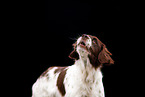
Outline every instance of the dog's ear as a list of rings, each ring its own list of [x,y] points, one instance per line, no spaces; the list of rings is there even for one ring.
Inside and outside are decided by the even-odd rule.
[[[70,53],[69,58],[77,60],[79,59],[79,56],[77,52],[75,51],[77,50],[74,50]]]
[[[103,43],[102,48],[98,56],[98,59],[101,64],[106,64],[107,65],[114,64],[114,61],[111,57],[112,54],[110,53],[104,44]]]
[[[69,58],[77,60],[79,59],[79,55],[76,50],[76,43],[74,43],[73,46],[74,46],[74,50],[70,53]]]

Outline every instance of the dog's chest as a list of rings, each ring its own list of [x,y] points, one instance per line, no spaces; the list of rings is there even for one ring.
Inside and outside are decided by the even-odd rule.
[[[104,97],[104,89],[102,81],[102,74],[100,70],[98,70],[94,72],[82,71],[80,69],[79,70],[77,66],[70,66],[72,67],[68,70],[64,81],[65,85],[66,93],[65,97]]]

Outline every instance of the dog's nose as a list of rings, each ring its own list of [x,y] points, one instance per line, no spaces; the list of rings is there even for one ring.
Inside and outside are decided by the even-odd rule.
[[[82,37],[84,39],[89,39],[87,35],[85,34],[83,34]]]

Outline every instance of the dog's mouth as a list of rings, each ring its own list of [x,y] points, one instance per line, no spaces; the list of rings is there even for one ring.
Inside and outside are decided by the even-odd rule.
[[[87,47],[85,42],[83,41],[81,41],[78,45],[82,48],[83,48],[87,50]]]
[[[80,46],[86,46],[86,44],[82,41],[81,43],[80,41]]]

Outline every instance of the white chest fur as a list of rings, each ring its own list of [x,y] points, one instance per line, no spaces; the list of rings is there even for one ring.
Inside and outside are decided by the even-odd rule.
[[[65,80],[64,81],[66,92],[65,97],[104,97],[104,89],[102,81],[102,74],[100,70],[100,69],[99,67],[96,71],[94,68],[92,68],[91,64],[85,64],[89,66],[85,66],[85,65],[84,61],[80,60],[79,60],[77,61],[76,61],[74,65],[70,66],[66,74]]]
[[[66,95],[65,93],[64,97],[105,97],[104,94],[104,89],[102,81],[102,74],[99,67],[96,71],[94,68],[93,69],[90,63],[85,64],[84,61],[80,60],[79,60],[75,62],[75,64],[69,67],[68,68],[63,82],[65,87]],[[62,97],[56,85],[59,72],[58,74],[54,74],[53,72],[57,69],[54,67],[53,69],[49,70],[50,71],[45,74],[49,74],[49,79],[48,81],[48,77],[45,77],[39,78],[33,86],[33,96],[31,97]],[[87,60],[86,62],[88,62]]]

